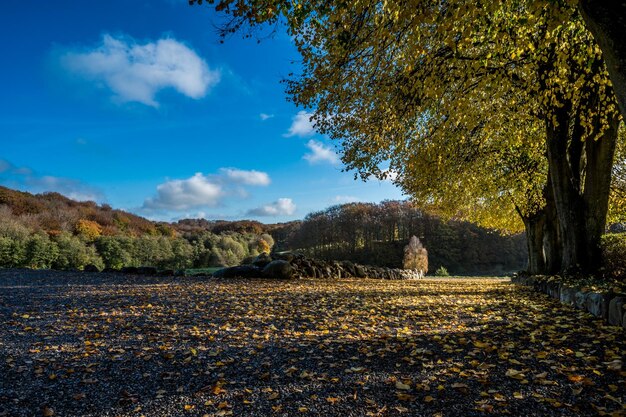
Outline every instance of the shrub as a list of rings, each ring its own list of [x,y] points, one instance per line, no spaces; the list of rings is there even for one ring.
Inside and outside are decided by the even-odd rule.
[[[435,275],[441,277],[445,277],[449,276],[449,273],[445,267],[441,266],[436,270]]]
[[[614,277],[622,277],[626,276],[626,233],[613,233],[604,235],[601,243],[602,247],[603,265],[607,274]]]

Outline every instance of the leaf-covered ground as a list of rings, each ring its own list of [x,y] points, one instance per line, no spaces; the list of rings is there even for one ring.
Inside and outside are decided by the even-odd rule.
[[[626,347],[624,332],[542,296],[499,279],[466,279],[403,281],[355,280],[278,282],[274,281],[147,278],[97,274],[0,270],[0,416],[309,416],[405,416],[561,415],[570,416],[624,413],[626,373],[621,369]]]

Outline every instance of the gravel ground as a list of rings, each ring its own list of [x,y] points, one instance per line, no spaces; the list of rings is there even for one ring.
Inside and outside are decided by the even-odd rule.
[[[624,415],[626,374],[622,369],[626,341],[625,332],[502,279],[462,279],[406,281],[354,280],[302,280],[291,282],[151,277],[46,271],[0,270],[0,416],[394,416],[467,416],[500,415],[549,416]]]

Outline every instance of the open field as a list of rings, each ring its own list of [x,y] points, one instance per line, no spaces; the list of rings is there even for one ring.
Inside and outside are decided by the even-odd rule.
[[[14,270],[0,270],[0,416],[224,416],[387,416],[559,415],[572,416],[622,412],[626,393],[626,375],[621,368],[626,348],[624,330],[604,326],[601,321],[502,279],[470,279],[406,281],[351,280],[321,281],[216,280]]]

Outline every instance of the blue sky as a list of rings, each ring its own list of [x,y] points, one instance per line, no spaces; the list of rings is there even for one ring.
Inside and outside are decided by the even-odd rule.
[[[353,173],[343,172],[332,141],[312,131],[306,111],[287,102],[281,80],[297,68],[298,55],[288,35],[280,33],[259,43],[234,36],[221,45],[215,27],[219,19],[208,6],[189,7],[186,0],[117,1],[95,2],[70,1],[10,0],[0,4],[0,35],[4,41],[0,47],[3,64],[0,68],[0,184],[32,192],[57,191],[77,199],[92,199],[154,219],[171,220],[186,217],[205,217],[209,219],[256,219],[267,223],[303,218],[307,213],[346,201],[374,201],[402,198],[400,191],[389,182],[373,180],[367,183],[355,181]]]

